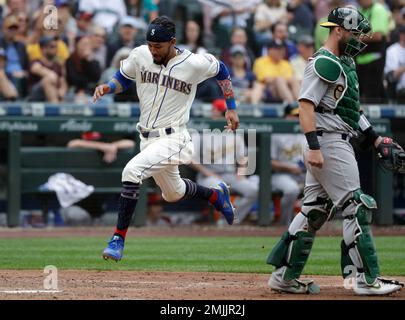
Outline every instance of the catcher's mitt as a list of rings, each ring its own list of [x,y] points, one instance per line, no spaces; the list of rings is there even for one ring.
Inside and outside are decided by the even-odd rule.
[[[376,149],[377,149],[377,154],[379,158],[379,164],[384,168],[391,171],[400,173],[405,174],[405,152],[399,144],[388,137],[383,137],[383,139]]]

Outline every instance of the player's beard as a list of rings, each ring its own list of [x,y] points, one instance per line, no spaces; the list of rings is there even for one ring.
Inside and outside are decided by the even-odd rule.
[[[339,53],[340,55],[344,55],[345,53],[346,48],[348,39],[345,39],[344,37],[342,38],[338,41],[338,45]]]
[[[158,60],[154,58],[153,61],[154,63],[158,65],[167,64],[167,61],[170,54],[171,47],[170,46],[167,50],[166,54],[160,56],[160,58]]]

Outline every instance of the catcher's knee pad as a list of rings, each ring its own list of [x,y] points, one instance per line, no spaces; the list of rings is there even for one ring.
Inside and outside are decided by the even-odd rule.
[[[344,203],[342,208],[345,227],[344,229],[346,242],[344,239],[341,244],[341,264],[342,274],[345,279],[352,274],[350,267],[358,272],[364,273],[368,283],[372,283],[380,274],[377,256],[375,247],[371,232],[372,213],[372,209],[376,209],[377,205],[374,199],[370,196],[363,193],[361,188],[353,192],[353,197]]]
[[[308,231],[314,233],[321,228],[323,224],[327,221],[332,219],[336,212],[336,208],[333,203],[329,198],[320,198],[318,197],[315,201],[306,203],[303,204],[302,210],[302,214],[307,217],[308,227]]]

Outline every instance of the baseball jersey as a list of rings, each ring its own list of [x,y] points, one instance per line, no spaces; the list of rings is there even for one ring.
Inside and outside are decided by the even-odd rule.
[[[302,134],[271,134],[271,158],[290,165],[294,166],[298,166],[302,165],[303,161],[303,155],[304,145],[306,142],[305,136]]]
[[[121,62],[120,71],[122,75],[131,80],[136,81],[137,91],[140,103],[140,115],[139,124],[142,129],[149,130],[160,128],[183,126],[188,122],[191,106],[195,97],[196,89],[198,84],[207,79],[216,76],[219,71],[219,62],[212,54],[193,54],[188,50],[178,51],[178,54],[168,62],[167,66],[155,64],[147,45],[142,45],[132,50],[128,58]]]
[[[329,83],[321,79],[316,73],[314,69],[314,58],[310,58],[304,72],[304,75],[298,101],[303,99],[311,101],[316,106],[314,107],[320,106],[326,109],[335,109],[346,88],[346,81],[344,73],[342,72],[338,80],[334,83]],[[321,114],[316,112],[316,129],[332,132],[349,132],[356,136],[356,132],[337,115],[326,113]]]

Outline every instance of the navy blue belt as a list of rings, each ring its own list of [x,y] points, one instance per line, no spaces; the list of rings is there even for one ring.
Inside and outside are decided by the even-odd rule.
[[[144,138],[148,138],[159,137],[160,135],[159,131],[157,130],[155,131],[148,131],[140,132],[141,134]],[[175,130],[173,128],[169,127],[167,128],[164,129],[166,135],[169,135],[175,132]]]

